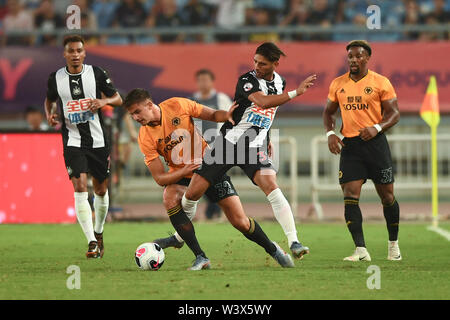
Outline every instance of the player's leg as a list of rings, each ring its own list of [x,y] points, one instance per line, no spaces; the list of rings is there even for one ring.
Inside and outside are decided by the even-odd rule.
[[[345,258],[346,261],[358,261],[362,260],[366,261],[370,261],[370,256],[367,251],[364,238],[362,225],[363,219],[359,204],[359,200],[362,186],[365,180],[354,180],[341,184],[342,192],[343,190],[345,207],[344,214],[346,223],[355,245],[356,249],[353,255]]]
[[[173,184],[166,187],[164,191],[163,201],[172,225],[194,254],[197,257],[191,270],[198,270],[208,268],[210,267],[210,262],[201,248],[196,237],[194,227],[191,221],[184,211],[181,205],[181,199],[186,190],[185,186]]]
[[[379,196],[381,200],[383,207],[383,211],[386,222],[388,232],[389,236],[388,251],[388,260],[400,260],[402,259],[398,243],[398,239],[400,212],[399,205],[394,195],[394,187],[393,183],[389,184],[375,184],[376,189]]]
[[[94,200],[93,204],[95,213],[95,217],[94,234],[97,240],[100,252],[100,257],[102,258],[104,254],[104,248],[103,231],[109,208],[108,178],[100,182],[97,178],[93,177],[92,176],[92,180],[94,189]]]
[[[87,159],[85,153],[80,148],[70,147],[64,148],[64,158],[66,167],[74,189],[74,205],[77,219],[85,235],[88,242],[88,250],[86,254],[86,258],[97,258],[99,255],[99,250],[96,239],[94,234],[91,208],[88,199],[87,179],[88,165]]]
[[[227,218],[233,226],[241,232],[248,239],[258,244],[282,266],[285,267],[293,267],[294,264],[290,255],[286,253],[275,243],[269,240],[269,239],[260,226],[255,220],[246,216],[243,209],[241,202],[233,185],[229,176],[225,175],[224,176],[216,180],[206,193],[211,200],[218,203],[223,210]]]
[[[109,158],[110,152],[110,148],[94,148],[86,151],[89,171],[92,176],[93,187],[94,191],[94,200],[93,205],[95,213],[95,217],[94,234],[97,240],[100,253],[100,257],[103,257],[105,248],[104,245],[104,238],[103,231],[109,208],[109,198],[108,187],[110,162]]]
[[[304,254],[309,253],[309,248],[302,245],[298,240],[296,227],[294,217],[289,203],[283,194],[277,183],[275,170],[268,168],[262,168],[254,172],[252,181],[264,192],[271,205],[274,215],[278,222],[281,226],[287,238],[289,247],[294,256],[299,259],[303,258]],[[250,165],[245,168],[246,174],[250,169]]]

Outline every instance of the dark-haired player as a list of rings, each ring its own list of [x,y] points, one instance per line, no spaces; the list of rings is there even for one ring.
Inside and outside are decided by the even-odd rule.
[[[235,106],[231,107],[228,111],[220,110],[215,110],[191,100],[183,98],[172,98],[155,105],[148,92],[142,89],[133,89],[125,99],[124,105],[135,121],[141,124],[138,141],[141,150],[145,157],[145,162],[156,182],[164,187],[163,202],[168,214],[169,218],[177,233],[171,237],[153,240],[163,248],[171,246],[180,248],[185,242],[194,254],[196,258],[190,270],[201,270],[210,267],[210,262],[201,248],[196,237],[194,227],[191,221],[195,214],[195,203],[182,203],[182,197],[186,190],[192,176],[192,171],[199,167],[207,144],[195,127],[192,118],[198,118],[205,121],[224,122],[230,120]],[[246,216],[241,203],[229,176],[224,174],[216,178],[213,183],[205,192],[211,200],[218,203],[233,226],[243,233],[245,237],[261,246],[269,254],[283,267],[293,267],[294,264],[290,255],[281,250],[278,245],[269,239],[255,220]],[[163,157],[170,169],[167,173],[159,156]]]
[[[103,235],[103,226],[107,215],[109,203],[108,187],[110,144],[103,125],[102,113],[98,110],[106,105],[121,106],[122,100],[105,70],[95,66],[84,64],[86,54],[83,38],[77,35],[64,38],[64,57],[66,61],[66,66],[51,74],[48,80],[48,87],[45,102],[45,109],[48,123],[52,126],[62,122],[61,126],[65,164],[74,188],[75,210],[79,222],[88,242],[87,258],[95,258],[102,257],[104,252]],[[87,173],[92,174],[95,197],[94,201],[95,219],[95,226],[93,225],[91,209],[88,201],[87,178]],[[57,105],[59,105],[59,115],[57,111]]]
[[[315,74],[310,76],[302,82],[296,90],[285,92],[285,80],[274,70],[278,67],[280,57],[285,55],[275,44],[268,42],[257,47],[254,57],[254,70],[250,71],[239,77],[234,99],[238,105],[233,114],[234,123],[226,122],[222,127],[219,134],[214,141],[213,148],[205,154],[201,168],[196,170],[183,201],[197,201],[212,183],[216,177],[224,174],[232,167],[239,166],[255,184],[264,192],[272,207],[275,217],[282,227],[287,237],[289,246],[295,258],[300,258],[310,250],[298,241],[295,223],[292,211],[289,204],[277,184],[276,173],[269,156],[268,147],[269,137],[268,133],[274,119],[278,107],[299,95],[303,94],[313,83],[316,78]]]
[[[365,245],[362,226],[362,216],[359,204],[361,188],[367,179],[372,179],[382,203],[389,236],[388,251],[388,260],[402,260],[398,244],[399,214],[399,206],[394,196],[393,186],[394,180],[391,156],[389,146],[384,132],[396,124],[400,117],[395,90],[387,78],[368,69],[367,65],[372,54],[372,50],[368,42],[361,40],[350,41],[346,48],[349,71],[333,80],[330,86],[327,103],[323,116],[324,125],[327,132],[329,150],[334,154],[341,154],[340,161],[339,182],[343,191],[345,207],[345,219],[356,247],[354,254],[343,259],[347,261],[370,261],[371,259]],[[340,107],[343,125],[341,131],[344,137],[342,141],[335,133],[335,114]]]

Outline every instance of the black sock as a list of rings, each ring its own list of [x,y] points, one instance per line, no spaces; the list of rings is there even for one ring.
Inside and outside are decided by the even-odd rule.
[[[183,239],[194,254],[196,256],[201,255],[206,258],[205,254],[200,247],[200,246],[195,235],[195,231],[194,227],[192,223],[185,213],[180,205],[168,210],[168,214],[171,222],[175,229],[178,233]]]
[[[363,236],[362,221],[363,221],[361,211],[359,205],[359,199],[348,197],[344,197],[345,209],[345,218],[347,225],[348,229],[351,234],[356,247],[365,247],[364,234]]]
[[[265,249],[266,252],[271,255],[275,253],[276,249],[276,247],[269,239],[257,222],[251,218],[249,218],[250,224],[250,228],[247,232],[243,232],[243,235],[248,239],[256,243]]]
[[[399,224],[399,205],[395,198],[394,201],[389,205],[383,205],[383,211],[389,235],[389,239],[390,241],[394,241],[398,240]]]

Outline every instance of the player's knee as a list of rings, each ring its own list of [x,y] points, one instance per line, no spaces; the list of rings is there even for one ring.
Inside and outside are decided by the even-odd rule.
[[[96,195],[101,196],[99,197],[103,197],[106,194],[107,188],[96,188],[94,191]]]
[[[395,198],[393,194],[392,193],[388,193],[388,194],[383,195],[381,199],[382,204],[385,206],[391,205],[393,203]]]
[[[247,232],[250,228],[250,224],[249,219],[245,216],[241,217],[236,217],[232,218],[230,222],[233,226],[234,227],[241,232]]]
[[[202,195],[201,193],[194,190],[190,190],[189,187],[185,194],[185,196],[187,200],[196,201],[200,199]]]

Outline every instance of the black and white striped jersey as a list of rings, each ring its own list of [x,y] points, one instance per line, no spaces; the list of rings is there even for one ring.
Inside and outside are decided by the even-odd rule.
[[[101,99],[101,93],[108,97],[113,96],[117,91],[108,75],[106,71],[98,67],[84,64],[82,71],[78,74],[70,74],[66,66],[51,74],[48,81],[47,98],[50,101],[58,101],[59,107],[62,118],[62,134],[64,147],[96,148],[109,147],[109,142],[105,131],[101,112],[98,110],[93,113],[88,109],[88,104],[91,99]]]
[[[268,81],[264,79],[257,78],[255,71],[251,71],[239,77],[236,87],[234,99],[239,105],[233,112],[233,120],[236,124],[234,125],[227,121],[221,128],[221,134],[231,143],[236,144],[239,139],[251,129],[255,130],[256,136],[250,143],[250,147],[259,147],[263,145],[274,119],[278,106],[266,109],[264,109],[256,105],[248,99],[248,95],[261,90],[266,95],[273,95],[282,94],[285,88],[286,82],[278,73],[274,72],[274,77],[272,81]]]

